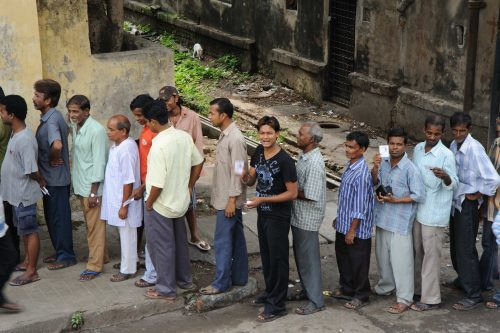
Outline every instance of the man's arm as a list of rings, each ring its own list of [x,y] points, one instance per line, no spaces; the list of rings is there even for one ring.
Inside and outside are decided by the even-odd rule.
[[[129,183],[131,184],[124,184],[123,186],[122,205],[118,213],[120,219],[126,219],[128,215],[128,205],[124,206],[123,203],[129,199],[132,193],[133,187],[133,183]]]
[[[150,211],[153,209],[153,205],[160,195],[163,189],[153,186],[151,186],[150,192],[145,204],[147,210]]]
[[[284,182],[287,190],[279,195],[275,195],[267,197],[255,197],[250,200],[250,203],[246,203],[248,208],[254,208],[264,203],[277,203],[295,200],[297,198],[298,188],[297,181],[293,182],[289,181],[290,182]]]

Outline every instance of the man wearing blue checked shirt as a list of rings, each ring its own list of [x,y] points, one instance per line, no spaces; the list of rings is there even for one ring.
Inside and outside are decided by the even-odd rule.
[[[500,182],[500,177],[491,162],[482,145],[470,135],[472,120],[469,114],[457,112],[449,119],[454,139],[450,147],[451,151],[455,154],[459,182],[453,198],[454,212],[450,225],[450,249],[453,266],[459,277],[454,281],[454,285],[464,291],[465,297],[452,306],[457,310],[469,310],[479,305],[483,300],[480,285],[479,261],[476,246],[476,238],[478,230],[479,218],[478,208],[481,203],[482,195],[493,196]]]

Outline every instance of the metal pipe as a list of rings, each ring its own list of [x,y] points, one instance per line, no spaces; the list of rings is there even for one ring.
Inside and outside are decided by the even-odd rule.
[[[488,141],[488,148],[496,137],[496,120],[500,115],[500,7],[499,10],[497,24],[497,32],[494,69],[493,73],[491,93],[491,103],[489,124]]]
[[[464,100],[463,111],[467,113],[473,108],[474,91],[475,69],[476,65],[477,45],[478,36],[479,14],[479,10],[487,6],[484,0],[468,0],[469,15],[467,45],[466,68],[466,72],[464,92]]]

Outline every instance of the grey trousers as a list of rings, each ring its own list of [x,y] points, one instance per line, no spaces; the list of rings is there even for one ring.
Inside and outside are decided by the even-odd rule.
[[[378,227],[376,229],[376,257],[379,276],[379,280],[375,288],[376,293],[380,295],[387,295],[396,290],[397,302],[409,305],[413,303],[414,285],[414,268],[413,245],[412,235],[403,235],[385,230]]]
[[[309,300],[314,304],[316,308],[324,307],[324,300],[322,292],[322,280],[318,232],[305,230],[292,226],[293,244],[294,255],[300,280],[303,288]]]
[[[413,227],[413,232],[415,259],[415,293],[421,295],[421,302],[427,304],[441,304],[440,283],[440,279],[441,259],[444,234],[444,227],[435,227],[423,225],[416,220]]]
[[[192,276],[188,249],[187,240],[187,235],[184,217],[172,219],[163,216],[154,210],[149,211],[144,208],[144,220],[148,251],[157,273],[157,278],[155,288],[162,296],[176,297],[176,285],[184,289],[192,285]]]

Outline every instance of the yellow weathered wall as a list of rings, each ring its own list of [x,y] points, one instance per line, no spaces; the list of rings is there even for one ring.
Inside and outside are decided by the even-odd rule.
[[[39,119],[38,111],[33,111],[31,99],[33,91],[33,83],[42,76],[42,65],[36,1],[32,0],[0,0],[0,84],[6,94],[16,94],[20,95],[26,99],[29,109],[27,123],[33,130],[38,125]]]

